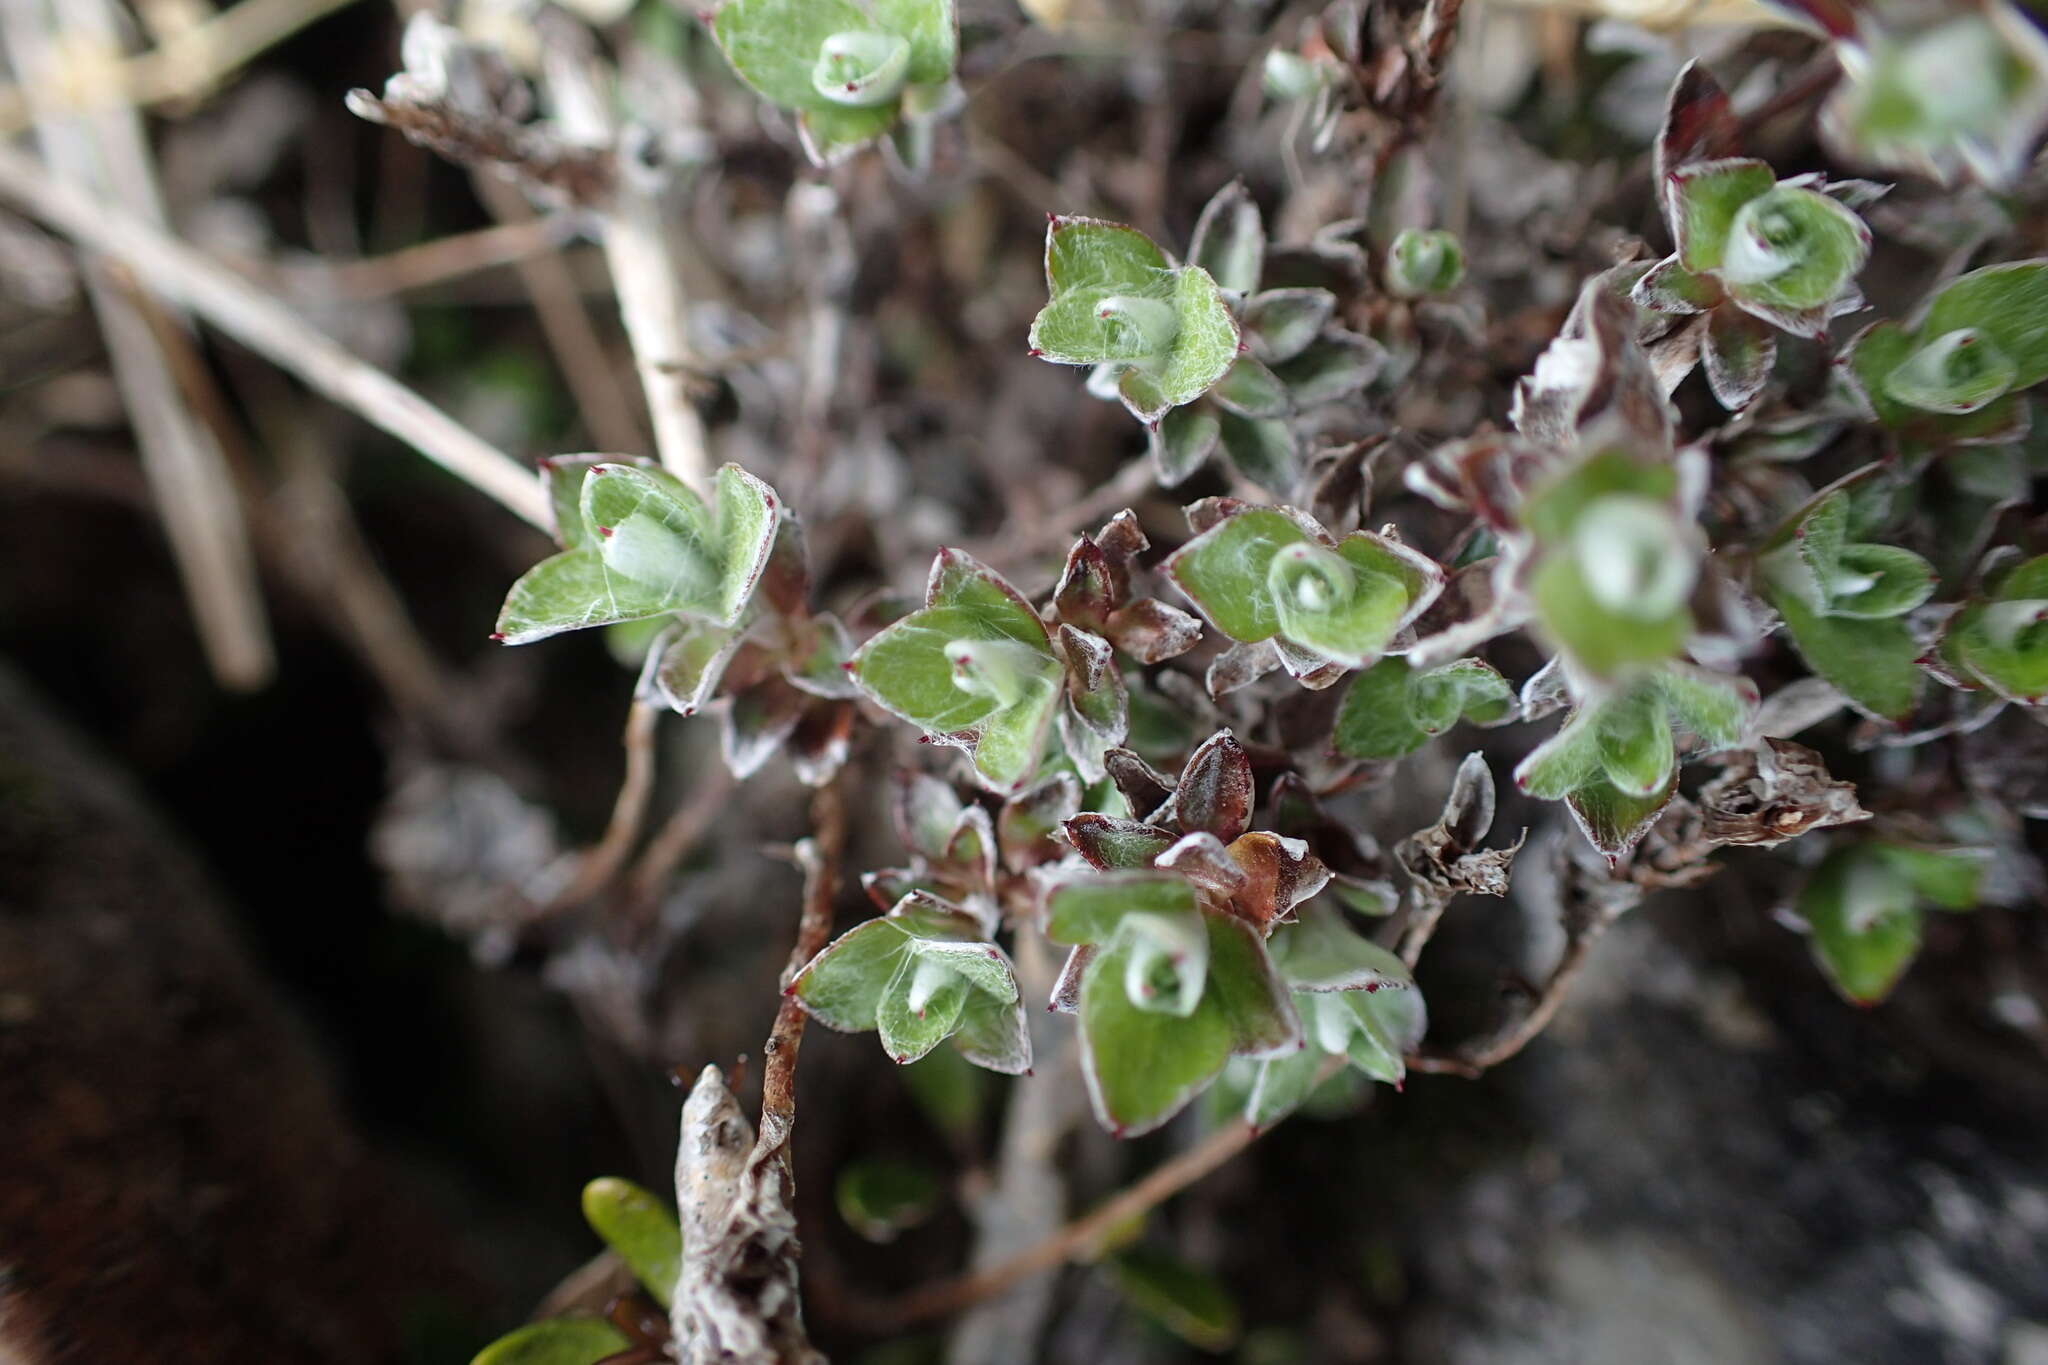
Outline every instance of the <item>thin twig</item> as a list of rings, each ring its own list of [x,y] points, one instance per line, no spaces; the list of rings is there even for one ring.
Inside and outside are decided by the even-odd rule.
[[[583,856],[571,881],[542,911],[546,915],[586,902],[611,884],[639,837],[654,784],[656,765],[655,738],[662,709],[637,698],[630,707],[622,739],[626,768],[605,833],[598,844]]]
[[[221,448],[184,401],[170,363],[143,313],[105,262],[87,262],[86,287],[108,348],[113,373],[130,414],[135,442],[210,665],[223,686],[250,691],[267,684],[276,666],[246,527]],[[107,0],[75,0],[58,8],[37,0],[6,0],[0,7],[11,64],[28,84],[40,145],[52,171],[74,195],[89,186],[154,227],[165,219],[145,130],[133,108],[113,105],[84,116],[66,113],[51,103],[65,46],[85,42],[116,43],[119,28]]]
[[[544,66],[564,133],[584,142],[615,147],[615,177],[609,201],[603,208],[603,243],[620,310],[649,409],[661,465],[698,491],[709,494],[711,466],[707,435],[692,394],[696,366],[688,330],[688,295],[670,241],[676,173],[647,129],[619,129],[612,118],[587,30],[557,22],[548,27]],[[627,140],[640,140],[644,146],[625,147]]]
[[[1135,1183],[1023,1253],[987,1269],[925,1285],[881,1306],[876,1315],[877,1330],[895,1330],[949,1316],[1000,1293],[1025,1280],[1091,1254],[1110,1230],[1137,1217],[1209,1174],[1250,1145],[1264,1131],[1235,1119],[1193,1147],[1160,1165]]]
[[[530,298],[543,335],[590,434],[599,449],[624,455],[649,450],[647,435],[637,415],[639,407],[607,353],[607,347],[584,304],[581,289],[567,262],[558,254],[552,253],[520,260],[514,265],[522,285]],[[534,215],[520,190],[487,168],[479,168],[471,177],[479,199],[502,224],[516,225]]]
[[[1035,518],[1028,524],[972,548],[971,552],[998,569],[1013,568],[1031,555],[1064,551],[1073,537],[1092,528],[1095,522],[1108,518],[1153,486],[1156,477],[1150,460],[1142,459],[1127,462],[1111,480],[1053,514]]]
[[[627,880],[627,894],[631,906],[650,906],[677,868],[725,810],[734,784],[729,768],[715,763],[706,770],[691,795],[674,811],[644,849]]]
[[[1614,922],[1641,900],[1642,888],[1631,882],[1591,883],[1582,869],[1568,870],[1563,879],[1565,944],[1527,1009],[1514,1015],[1491,1034],[1468,1042],[1447,1054],[1425,1053],[1407,1058],[1411,1070],[1474,1078],[1517,1055],[1549,1026],[1590,958],[1592,948]]]
[[[315,602],[343,642],[354,648],[400,715],[455,739],[476,741],[473,713],[453,707],[454,688],[420,635],[400,596],[382,573],[356,525],[315,422],[304,421],[284,380],[269,368],[245,363],[244,382],[258,387],[262,401],[244,401],[265,447],[274,452],[285,477],[268,501],[256,481],[247,442],[193,337],[150,295],[130,284],[131,298],[150,326],[190,409],[208,426],[238,478],[256,541],[267,562]]]
[[[183,32],[152,51],[123,59],[110,44],[101,52],[72,57],[72,69],[34,92],[33,105],[79,111],[110,105],[146,106],[199,95],[263,52],[354,0],[245,0],[241,4]],[[25,87],[0,87],[0,136],[25,129],[34,115]]]
[[[575,234],[576,215],[567,213],[516,221],[436,239],[377,256],[289,269],[287,278],[304,278],[350,301],[372,301],[441,284],[493,268],[518,265],[538,255],[556,251]]]
[[[812,801],[813,836],[797,844],[797,855],[804,870],[803,903],[797,938],[782,975],[784,997],[763,1050],[763,1093],[759,1135],[753,1161],[758,1162],[772,1155],[785,1163],[795,1118],[795,1071],[806,1015],[790,989],[796,976],[829,942],[847,827],[844,799],[837,779],[818,789]]]
[[[532,472],[409,389],[303,322],[291,308],[207,257],[144,222],[53,178],[32,157],[0,144],[0,195],[26,213],[89,247],[126,263],[141,283],[160,296],[185,307],[329,397],[387,431],[538,528],[549,529],[552,520],[546,494]]]
[[[1403,895],[1406,902],[1403,927],[1398,952],[1404,964],[1413,970],[1454,896],[1434,888],[1429,888],[1419,881],[1411,881]]]

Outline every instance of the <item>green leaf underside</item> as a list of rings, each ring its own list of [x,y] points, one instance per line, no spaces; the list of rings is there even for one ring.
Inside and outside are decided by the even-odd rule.
[[[1430,738],[1410,709],[1410,668],[1402,658],[1385,659],[1358,674],[1350,685],[1335,722],[1333,740],[1337,751],[1349,757],[1373,760],[1397,759],[1422,746]]]
[[[1898,720],[1910,714],[1918,700],[1924,677],[1916,662],[1921,649],[1901,618],[1865,619],[1821,615],[1796,593],[1782,590],[1771,594],[1772,605],[1778,610],[1800,656],[1815,673],[1833,685],[1863,711],[1880,718]]]
[[[591,1227],[622,1260],[659,1304],[668,1308],[680,1272],[682,1241],[677,1217],[665,1202],[635,1183],[615,1177],[603,1177],[586,1184],[582,1197],[583,1214]]]
[[[1221,1281],[1165,1253],[1140,1245],[1117,1254],[1109,1263],[1119,1291],[1138,1309],[1174,1335],[1201,1350],[1213,1353],[1229,1349],[1241,1335],[1241,1312]]]
[[[1603,780],[1594,780],[1570,793],[1565,799],[1588,838],[1600,852],[1612,859],[1621,857],[1646,833],[1675,791],[1677,775],[1674,767],[1669,778],[1662,788],[1646,795],[1625,792]]]
[[[894,104],[864,107],[828,105],[801,110],[799,119],[804,141],[814,160],[823,165],[832,165],[882,136],[897,122],[899,110]]]
[[[496,1340],[476,1355],[471,1365],[593,1365],[606,1357],[625,1351],[631,1344],[619,1329],[600,1317],[563,1317],[530,1324]]]
[[[922,964],[915,951],[905,951],[878,1004],[876,1023],[883,1049],[899,1064],[914,1062],[954,1033],[972,988],[968,982],[956,974],[949,975],[923,1002],[913,1003],[911,995]]]
[[[900,1063],[916,1061],[949,1036],[969,1062],[1013,1075],[1030,1069],[1031,1049],[1013,968],[999,950],[981,939],[977,923],[931,898],[907,898],[889,916],[862,924],[828,945],[798,976],[792,990],[807,1011],[831,1028],[849,1032],[878,1030],[885,1050]]]
[[[1810,928],[1810,946],[1819,965],[1840,993],[1854,1003],[1875,1004],[1887,996],[1919,950],[1923,920],[1904,881],[1887,884],[1880,871],[1874,875],[1865,849],[1852,847],[1836,851],[1818,868],[1799,898],[1799,912]]]

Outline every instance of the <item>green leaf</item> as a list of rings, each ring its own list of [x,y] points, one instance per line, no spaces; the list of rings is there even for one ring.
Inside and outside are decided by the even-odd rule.
[[[906,951],[876,1005],[876,1024],[884,1051],[900,1065],[919,1059],[955,1032],[972,987],[948,962]]]
[[[1218,404],[1242,417],[1254,419],[1283,417],[1292,413],[1292,403],[1288,390],[1273,372],[1257,359],[1249,354],[1240,356],[1214,388],[1213,397]]]
[[[792,992],[810,1014],[829,1027],[846,1033],[875,1029],[881,998],[908,954],[910,936],[901,925],[885,918],[864,922],[833,941],[805,966],[792,984]]]
[[[1875,855],[1909,886],[1918,900],[1949,911],[1965,911],[1977,908],[1984,875],[1990,860],[1990,850],[1980,848],[1940,849],[1883,844],[1875,845]]]
[[[1238,472],[1262,488],[1281,496],[1292,487],[1299,475],[1299,448],[1291,423],[1280,419],[1248,419],[1228,411],[1218,413],[1218,434],[1222,449]]]
[[[563,1317],[530,1324],[496,1340],[477,1354],[470,1365],[590,1365],[628,1349],[632,1344],[614,1325],[599,1317]]]
[[[683,623],[661,650],[655,662],[654,680],[658,685],[663,700],[677,712],[690,716],[710,703],[728,665],[744,640],[744,631],[701,623]]]
[[[875,20],[887,31],[905,38],[910,42],[909,81],[915,84],[926,85],[940,84],[952,78],[957,60],[957,22],[953,0],[869,0]]]
[[[1193,888],[1184,878],[1172,873],[1146,870],[1076,873],[1053,882],[1045,897],[1045,933],[1055,942],[1065,945],[1104,944],[1116,937],[1127,915],[1142,914],[1165,918],[1194,916],[1198,906]]]
[[[1883,380],[1885,395],[1903,404],[1929,412],[1957,415],[1975,413],[2015,387],[2018,366],[1978,328],[1957,328],[1923,343]]]
[[[1647,620],[1613,610],[1590,591],[1577,556],[1545,555],[1530,577],[1530,592],[1538,611],[1541,628],[1583,669],[1597,676],[1611,677],[1641,665],[1657,663],[1677,657],[1693,631],[1691,613],[1682,605],[1658,618]]]
[[[1203,916],[1208,931],[1209,957],[1204,1005],[1214,1002],[1230,1025],[1233,1053],[1256,1057],[1294,1050],[1302,1045],[1301,1025],[1288,992],[1256,929],[1229,913],[1205,912]]]
[[[1374,991],[1351,991],[1321,994],[1310,997],[1309,1033],[1321,1052],[1343,1055],[1359,1070],[1380,1083],[1399,1085],[1406,1077],[1405,1056],[1420,1042],[1427,1025],[1421,993],[1411,986]]]
[[[1398,758],[1414,751],[1427,741],[1429,736],[1410,710],[1410,667],[1403,659],[1389,657],[1356,675],[1345,695],[1334,726],[1333,743],[1338,752],[1348,757],[1382,761]],[[1455,688],[1449,694],[1456,699]]]
[[[774,493],[758,480],[729,464],[718,472],[719,510],[714,517],[686,487],[664,472],[617,463],[593,463],[581,481],[579,511],[588,536],[581,546],[543,561],[515,583],[500,614],[497,634],[509,644],[527,643],[567,630],[680,612],[730,626],[743,614],[773,548],[777,529]]]
[[[1461,717],[1481,725],[1496,725],[1508,719],[1516,708],[1514,689],[1499,672],[1479,658],[1467,658],[1413,674],[1409,681],[1409,710],[1424,733],[1432,736],[1448,729]]]
[[[1745,204],[1773,190],[1777,176],[1766,163],[1740,157],[1680,166],[1670,173],[1678,210],[1678,221],[1674,226],[1681,263],[1692,272],[1707,272],[1720,268],[1734,219]]]
[[[1591,782],[1603,781],[1599,725],[1599,707],[1589,706],[1578,709],[1556,735],[1536,748],[1519,762],[1514,775],[1517,786],[1528,795],[1539,800],[1559,800]]]
[[[1101,1123],[1118,1137],[1137,1136],[1163,1124],[1213,1081],[1231,1054],[1235,1034],[1230,1018],[1207,993],[1186,1018],[1144,1009],[1132,1003],[1124,985],[1134,945],[1126,939],[1097,954],[1084,971],[1080,994],[1080,1026],[1084,1073],[1093,1107]]]
[[[1267,586],[1283,638],[1350,667],[1364,667],[1380,654],[1400,624],[1409,603],[1405,582],[1382,570],[1383,560],[1368,547],[1349,555],[1305,540],[1278,548],[1270,564]]]
[[[1109,362],[1135,362],[1157,356],[1171,346],[1180,321],[1168,299],[1153,296],[1090,294],[1076,291],[1053,299],[1039,312],[1032,326],[1028,343],[1042,359],[1063,364],[1097,364]],[[1157,382],[1148,370],[1145,379]]]
[[[1253,354],[1270,366],[1300,355],[1320,335],[1334,313],[1336,297],[1330,290],[1315,288],[1289,288],[1272,290],[1252,295],[1245,304],[1243,322],[1244,334]]]
[[[1006,1002],[995,995],[977,990],[970,995],[964,1008],[953,1041],[957,1051],[976,1066],[1008,1075],[1027,1074],[1032,1066],[1032,1045],[1021,996]]]
[[[729,64],[745,83],[774,104],[790,109],[813,110],[833,107],[817,92],[812,77],[826,40],[839,33],[884,31],[850,0],[725,0],[712,19],[712,31]]]
[[[1817,962],[1839,992],[1854,1003],[1869,1005],[1884,1000],[1920,949],[1922,913],[1913,905],[1911,888],[1865,846],[1852,846],[1836,850],[1821,864],[1799,896],[1798,911],[1811,929],[1810,944]]]
[[[1676,767],[1661,789],[1643,796],[1622,791],[1603,780],[1594,780],[1568,794],[1566,801],[1577,823],[1592,845],[1611,861],[1624,857],[1653,825],[1676,790]]]
[[[1667,712],[1655,693],[1640,690],[1599,705],[1598,744],[1602,771],[1608,782],[1626,796],[1648,797],[1668,787],[1676,767],[1676,752]]]
[[[2031,260],[1990,266],[1964,274],[1937,293],[1917,331],[1922,338],[1936,338],[1962,328],[1973,328],[1984,334],[2015,367],[2010,388],[2026,389],[2048,378],[2048,261]]]
[[[1155,378],[1169,406],[1181,406],[1208,391],[1234,365],[1240,350],[1239,326],[1214,279],[1198,267],[1186,267],[1177,273],[1171,300],[1180,326]]]
[[[768,565],[780,526],[777,499],[771,487],[736,465],[728,463],[720,468],[716,477],[715,531],[720,555],[720,571],[717,620],[724,625],[738,622]]]
[[[1852,544],[1843,547],[1836,562],[1834,593],[1826,606],[1829,616],[1880,619],[1903,615],[1927,600],[1936,588],[1934,568],[1922,556],[1901,548],[1872,544]]]
[[[677,1218],[666,1202],[635,1183],[616,1177],[602,1177],[587,1183],[582,1194],[582,1211],[591,1228],[616,1253],[655,1300],[667,1309],[680,1273],[683,1240]]]
[[[1259,288],[1266,241],[1261,213],[1241,180],[1234,180],[1213,196],[1200,214],[1190,242],[1189,263],[1206,271],[1224,289],[1246,296]]]
[[[1276,927],[1269,949],[1275,967],[1291,989],[1298,993],[1397,990],[1412,986],[1412,975],[1399,958],[1352,929],[1340,911],[1317,900],[1299,906],[1297,922]]]
[[[1242,1316],[1237,1304],[1219,1280],[1166,1253],[1146,1246],[1136,1246],[1112,1256],[1109,1266],[1118,1289],[1133,1306],[1178,1338],[1207,1353],[1228,1350],[1241,1336]]]
[[[1773,606],[1781,613],[1796,650],[1814,672],[1840,690],[1858,709],[1882,719],[1898,721],[1909,715],[1917,703],[1924,679],[1916,661],[1921,649],[1901,618],[1874,619],[1822,616],[1795,592],[1776,590],[1769,595]]]
[[[1684,665],[1674,665],[1659,671],[1650,682],[1678,725],[1694,735],[1709,749],[1729,748],[1741,743],[1757,705],[1756,689],[1745,679]]]
[[[1631,288],[1631,298],[1638,306],[1655,312],[1686,315],[1707,311],[1721,300],[1721,287],[1709,276],[1695,274],[1687,270],[1676,254],[1653,265]]]
[[[661,615],[673,610],[658,593],[638,590],[636,585],[614,582],[595,548],[567,551],[542,561],[517,580],[509,592],[496,623],[495,637],[508,645],[531,643],[566,631]]]
[[[1255,1078],[1244,1107],[1244,1120],[1259,1130],[1267,1129],[1300,1107],[1314,1091],[1324,1055],[1318,1048],[1305,1048],[1296,1052],[1242,1064],[1256,1067]],[[1296,996],[1297,1008],[1312,1030],[1314,1020],[1315,998],[1304,993]]]
[[[1116,293],[1164,295],[1173,263],[1148,236],[1129,226],[1087,217],[1054,217],[1048,225],[1045,264],[1049,294],[1056,298],[1071,293],[1097,296]]]
[[[1894,322],[1880,322],[1864,330],[1851,341],[1843,369],[1850,386],[1883,425],[1900,435],[1937,444],[1962,444],[2009,438],[2022,423],[2025,412],[2015,394],[2008,393],[1969,413],[1944,413],[1921,410],[1890,395],[1889,379],[1920,349],[1913,333]]]
[[[1149,429],[1150,451],[1158,481],[1165,488],[1175,488],[1200,469],[1216,451],[1220,437],[1219,419],[1215,413],[1200,405],[1185,405],[1168,411],[1157,425]]]
[[[986,784],[1000,790],[1018,789],[1030,780],[1062,693],[1062,668],[1041,620],[1007,582],[965,554],[945,549],[934,562],[925,607],[888,626],[854,654],[854,677],[862,691],[884,708],[937,738],[971,744],[976,770]]]
[[[1283,547],[1309,542],[1309,535],[1287,514],[1268,508],[1248,508],[1226,518],[1176,551],[1163,565],[1167,574],[1219,631],[1234,640],[1250,643],[1269,639],[1279,631],[1279,617],[1267,584],[1275,557]]]
[[[2027,705],[2038,705],[2048,694],[2048,555],[2024,562],[2004,576],[1989,600],[1968,605],[1951,625],[1943,649],[1964,671],[2006,698]]]
[[[1742,204],[1731,224],[1718,269],[1719,278],[1741,299],[1759,301],[1775,309],[1798,311],[1820,308],[1845,293],[1868,258],[1871,234],[1860,218],[1837,200],[1814,190],[1781,185]]]
[[[1465,256],[1456,236],[1448,231],[1407,228],[1398,233],[1388,251],[1386,266],[1386,281],[1389,291],[1398,297],[1411,298],[1452,290],[1463,280]]]
[[[835,1200],[840,1216],[862,1239],[882,1245],[892,1241],[902,1232],[925,1222],[941,1203],[945,1189],[929,1168],[898,1160],[873,1158],[853,1161],[842,1167],[834,1184]]]
[[[1297,409],[1306,409],[1358,396],[1378,376],[1388,360],[1386,350],[1370,338],[1332,329],[1324,332],[1293,357],[1268,362],[1288,389]]]
[[[815,92],[835,106],[866,109],[886,107],[893,111],[900,107],[901,96],[908,81],[910,50],[909,40],[894,34],[870,30],[841,32],[830,36],[822,45],[811,77]]]

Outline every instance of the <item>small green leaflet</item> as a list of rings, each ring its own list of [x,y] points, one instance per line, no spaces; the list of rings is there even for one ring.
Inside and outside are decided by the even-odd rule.
[[[580,472],[575,522],[565,520],[560,535],[569,548],[539,564],[515,582],[500,613],[495,637],[509,644],[529,643],[565,631],[677,613],[722,626],[734,626],[745,612],[771,552],[779,526],[778,499],[771,488],[733,464],[718,472],[715,508],[708,509],[685,485],[656,469],[609,461],[586,466],[567,461],[548,474],[558,515],[567,516],[559,481]]]

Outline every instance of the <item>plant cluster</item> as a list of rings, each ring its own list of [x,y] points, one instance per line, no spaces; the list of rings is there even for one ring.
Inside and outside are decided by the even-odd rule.
[[[800,525],[777,493],[730,464],[706,491],[633,460],[579,455],[544,470],[561,549],[513,586],[497,628],[510,645],[586,626],[636,626],[641,701],[684,713],[718,710],[737,777],[785,751],[806,783],[830,782],[866,723],[896,720],[930,745],[961,749],[974,795],[927,771],[900,775],[892,804],[909,863],[862,879],[879,914],[836,937],[788,982],[789,997],[828,1028],[875,1032],[890,1059],[910,1064],[949,1042],[969,1063],[1012,1075],[1032,1067],[1031,996],[1007,944],[1035,934],[1067,952],[1048,1004],[1073,1019],[1095,1117],[1118,1136],[1155,1130],[1206,1091],[1259,1127],[1360,1078],[1396,1084],[1425,1055],[1444,1069],[1484,1064],[1423,1051],[1429,1016],[1412,970],[1438,914],[1457,894],[1505,894],[1516,850],[1481,847],[1495,814],[1490,763],[1473,753],[1446,818],[1401,845],[1406,887],[1335,807],[1348,792],[1404,780],[1402,765],[1444,735],[1478,748],[1484,728],[1547,725],[1512,773],[1532,809],[1555,802],[1596,856],[1575,872],[1611,904],[1712,875],[1712,853],[1863,821],[1812,859],[1795,906],[1826,977],[1853,1001],[1882,999],[1919,948],[1925,909],[1967,910],[1992,894],[1986,873],[2013,832],[1970,804],[1872,817],[1790,734],[1844,708],[1861,718],[1853,741],[1910,767],[1916,747],[2012,719],[2038,725],[2048,694],[2048,562],[2037,527],[2005,516],[2044,469],[2025,437],[2048,362],[2048,261],[2008,260],[1957,274],[1909,314],[1832,341],[1835,320],[1862,311],[1880,185],[1780,173],[1746,150],[1728,95],[1697,65],[1678,78],[1654,154],[1668,249],[1595,274],[1517,391],[1509,423],[1420,454],[1383,440],[1318,446],[1324,407],[1354,408],[1403,376],[1417,349],[1414,310],[1457,290],[1469,265],[1449,232],[1333,224],[1307,244],[1277,252],[1247,188],[1228,184],[1203,209],[1183,262],[1130,225],[1055,212],[1045,236],[1046,301],[1027,338],[1031,356],[1090,369],[1087,386],[1143,423],[1158,485],[1174,489],[1206,470],[1230,487],[1185,505],[1186,534],[1159,554],[1131,510],[1075,541],[1056,580],[1027,586],[954,547],[937,549],[920,604],[876,602],[849,626],[813,607]],[[957,54],[951,5],[915,0],[729,0],[709,18],[720,49],[746,84],[796,115],[806,151],[826,163],[945,109]],[[2039,94],[2038,68],[1999,8],[1923,32],[1854,23],[1855,78],[1829,106],[1836,137],[1896,164],[2010,168],[2010,121]],[[1266,69],[1272,92],[1334,108],[1356,90],[1342,63],[1281,53]],[[1953,62],[2002,74],[1967,97],[1927,75]],[[1696,368],[1719,426],[1679,390]],[[1372,524],[1372,494],[1405,491],[1390,520]],[[1939,518],[1974,527],[1959,547]],[[1720,773],[1687,787],[1688,764]]]

